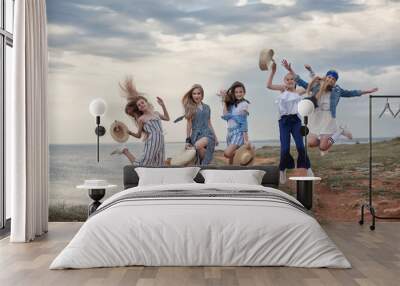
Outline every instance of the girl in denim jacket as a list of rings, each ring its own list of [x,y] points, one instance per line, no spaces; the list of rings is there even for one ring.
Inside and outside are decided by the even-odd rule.
[[[338,85],[336,83],[340,75],[334,70],[329,70],[324,78],[315,77],[310,84],[299,77],[293,70],[290,63],[283,59],[282,63],[285,68],[294,75],[295,80],[298,85],[306,89],[311,96],[312,100],[316,106],[315,112],[309,116],[309,126],[310,132],[308,136],[308,145],[311,147],[318,147],[322,151],[327,151],[338,139],[342,135],[352,140],[352,134],[342,126],[337,126],[336,119],[336,109],[341,97],[355,97],[376,92],[379,88],[375,88],[366,90],[349,90],[343,89]]]

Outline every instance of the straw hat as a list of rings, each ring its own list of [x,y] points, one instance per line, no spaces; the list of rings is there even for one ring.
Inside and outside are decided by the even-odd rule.
[[[259,67],[262,71],[267,70],[268,70],[268,67],[273,58],[274,54],[274,51],[271,49],[264,49],[260,52],[259,63]]]
[[[184,166],[192,164],[196,163],[195,162],[196,156],[196,152],[195,148],[188,148],[190,149],[185,149],[180,153],[172,158],[171,157],[170,164],[170,165],[175,166]]]
[[[243,166],[250,165],[252,162],[255,156],[255,150],[253,146],[244,144],[246,145],[243,145],[236,150],[235,153],[233,161],[233,165],[239,165]]]
[[[122,122],[116,120],[111,124],[110,129],[110,133],[113,139],[118,142],[121,143],[123,143],[127,141],[129,137],[128,130],[127,126]]]

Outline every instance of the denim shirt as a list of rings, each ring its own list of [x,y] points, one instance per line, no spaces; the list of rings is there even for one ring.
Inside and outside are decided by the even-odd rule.
[[[363,95],[361,90],[348,90],[342,89],[339,85],[335,85],[332,89],[331,91],[330,100],[330,110],[332,117],[332,118],[336,118],[336,109],[341,97],[355,97]],[[297,84],[305,89],[307,89],[308,85],[308,83],[302,79],[301,79],[299,75],[295,75],[295,80]],[[315,96],[318,92],[320,88],[320,84],[317,84],[312,87],[311,92],[312,96]]]
[[[235,126],[235,129],[238,128],[240,132],[247,132],[248,130],[247,114],[245,115],[234,115],[230,112],[226,114],[221,116],[221,118],[227,121],[231,119],[235,121],[238,124],[236,128]]]

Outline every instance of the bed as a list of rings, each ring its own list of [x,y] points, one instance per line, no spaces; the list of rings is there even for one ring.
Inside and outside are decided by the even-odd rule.
[[[279,171],[275,166],[253,166],[249,168],[267,171],[258,185],[227,183],[204,183],[204,179],[200,173],[195,178],[196,183],[174,184],[164,184],[148,186],[138,186],[138,176],[133,166],[125,166],[124,171],[124,190],[105,200],[99,208],[83,225],[75,236],[50,265],[50,269],[113,267],[134,265],[155,266],[273,266],[351,268],[350,264],[343,254],[330,239],[316,220],[297,200],[278,189]],[[202,169],[239,169],[234,167],[217,167],[207,166]]]

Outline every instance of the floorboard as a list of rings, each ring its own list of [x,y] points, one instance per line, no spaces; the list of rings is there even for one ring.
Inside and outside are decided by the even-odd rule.
[[[231,286],[300,285],[308,286],[321,285],[363,285],[389,286],[400,285],[398,277],[400,270],[400,222],[378,222],[376,231],[370,231],[368,225],[360,226],[356,223],[339,223],[323,225],[325,230],[331,238],[343,252],[352,264],[353,269],[313,269],[282,267],[133,267],[108,268],[77,270],[48,270],[50,263],[71,239],[80,227],[82,223],[73,222],[69,223],[49,223],[49,233],[31,243],[10,243],[8,238],[0,239],[0,285],[5,286],[30,285],[28,286],[43,285],[69,286],[78,285],[125,285],[148,286],[179,286],[183,285],[204,286],[226,285]]]

